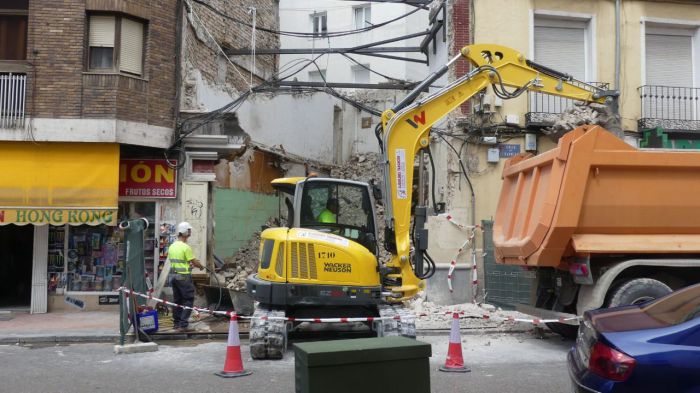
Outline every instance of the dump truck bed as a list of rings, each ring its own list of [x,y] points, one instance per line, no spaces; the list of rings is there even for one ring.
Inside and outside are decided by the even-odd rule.
[[[520,156],[509,159],[503,172],[503,183],[494,224],[494,243],[497,262],[518,265],[563,267],[562,259],[579,254],[621,254],[700,253],[700,152],[661,151],[636,149],[599,126],[584,126],[568,133],[561,138],[556,148],[534,157],[528,158]]]

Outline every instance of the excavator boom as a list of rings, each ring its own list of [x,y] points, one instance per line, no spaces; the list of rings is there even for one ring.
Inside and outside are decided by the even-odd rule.
[[[386,288],[392,292],[394,300],[399,301],[411,298],[423,288],[424,282],[415,274],[409,254],[411,246],[411,209],[414,157],[420,150],[429,148],[431,127],[450,112],[487,87],[492,86],[495,94],[504,99],[514,98],[527,91],[535,91],[586,102],[609,103],[608,97],[615,97],[617,93],[602,90],[592,85],[577,81],[565,74],[527,60],[520,52],[504,46],[487,44],[477,44],[464,47],[460,54],[420,84],[401,102],[391,109],[384,111],[382,115],[382,148],[384,167],[384,198],[387,226],[387,248],[393,255],[387,266],[393,276],[402,278],[400,285]],[[471,72],[432,94],[413,102],[420,93],[448,71],[448,66],[462,57],[469,61],[473,68]],[[506,87],[516,88],[510,92]]]

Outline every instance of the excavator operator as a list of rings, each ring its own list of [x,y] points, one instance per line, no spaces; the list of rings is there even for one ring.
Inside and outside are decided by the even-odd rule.
[[[335,224],[337,221],[338,206],[338,202],[336,198],[329,198],[326,204],[326,208],[321,212],[317,218],[317,221],[323,223],[331,223]]]

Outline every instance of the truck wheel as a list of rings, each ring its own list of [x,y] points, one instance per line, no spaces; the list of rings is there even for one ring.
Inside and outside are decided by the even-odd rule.
[[[671,288],[662,282],[654,279],[646,278],[636,278],[625,282],[611,292],[607,307],[616,307],[620,306],[641,304],[647,301],[652,300],[672,292]]]

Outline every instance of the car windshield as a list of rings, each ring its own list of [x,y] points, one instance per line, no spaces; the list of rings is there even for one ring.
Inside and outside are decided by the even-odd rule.
[[[662,324],[669,325],[675,325],[700,317],[700,283],[677,291],[669,295],[652,302],[647,305],[641,307],[641,311]]]

